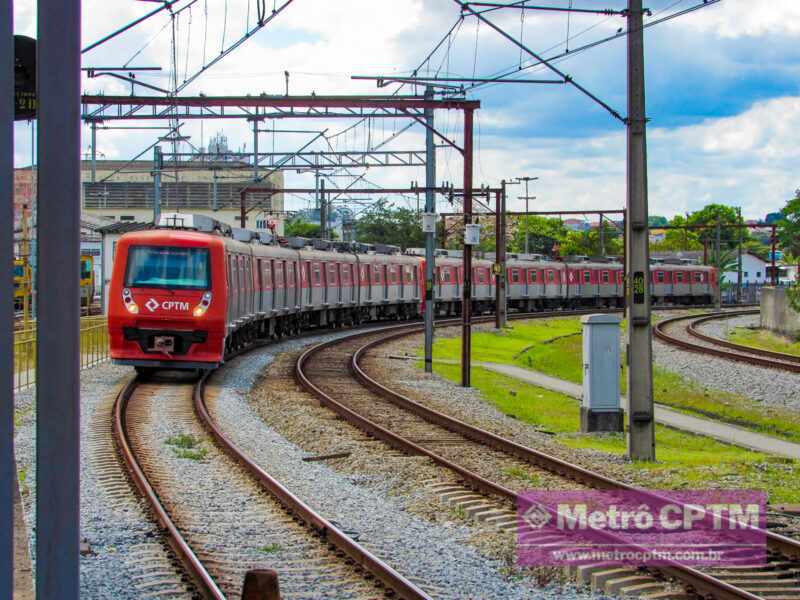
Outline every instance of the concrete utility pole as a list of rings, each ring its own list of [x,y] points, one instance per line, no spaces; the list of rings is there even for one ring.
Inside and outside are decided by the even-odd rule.
[[[434,126],[434,112],[432,108],[425,108],[425,117],[427,125],[426,132],[426,175],[425,214],[433,215],[432,219],[434,231],[425,232],[425,259],[426,263],[425,274],[425,337],[424,341],[425,363],[425,372],[432,373],[432,353],[434,334],[434,306],[435,300],[434,285],[435,263],[435,240],[436,210],[435,193],[432,188],[436,185],[436,151],[433,132]],[[433,87],[427,86],[424,96],[429,99],[433,99]]]
[[[529,192],[529,182],[531,181],[538,180],[538,177],[533,177],[526,176],[522,177],[517,177],[518,181],[525,183],[525,194],[524,198],[525,202],[525,245],[524,250],[525,254],[529,254],[529,225],[528,221],[529,215],[529,200],[536,199],[536,197],[530,197]]]
[[[600,250],[601,256],[606,256],[605,237],[605,226],[603,221],[604,217],[602,211],[599,215],[599,232]]]
[[[642,0],[628,0],[628,92],[627,155],[626,272],[626,315],[628,326],[628,386],[629,412],[628,453],[631,459],[651,461],[655,460],[654,415],[652,377],[652,348],[651,315],[649,282],[650,278],[648,236],[647,164],[646,151],[646,125],[644,69],[643,19]]]
[[[776,264],[776,245],[777,239],[776,226],[774,223],[771,228],[771,280],[772,286],[778,286],[778,274]]]
[[[742,300],[743,251],[744,228],[742,227],[743,223],[741,207],[737,207],[737,212],[739,236],[737,254],[737,281],[736,300],[737,304],[741,304]]]
[[[506,205],[506,183],[504,179],[501,183],[501,190],[496,193],[496,244],[495,263],[498,267],[498,272],[495,273],[496,280],[495,284],[496,294],[496,321],[495,325],[497,329],[502,329],[506,323],[507,313],[505,284],[506,270],[506,219],[505,215]]]
[[[153,172],[154,182],[153,223],[157,225],[160,219],[161,209],[161,179],[163,164],[163,159],[160,147],[155,145],[154,150],[154,168]]]

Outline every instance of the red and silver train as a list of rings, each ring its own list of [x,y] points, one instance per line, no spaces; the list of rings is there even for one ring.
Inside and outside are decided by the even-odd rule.
[[[171,213],[163,215],[157,228],[122,235],[116,246],[108,307],[111,358],[119,364],[134,365],[140,372],[156,368],[212,369],[220,365],[229,353],[256,340],[297,333],[309,327],[352,325],[371,320],[416,318],[424,312],[424,282],[425,262],[419,251],[402,254],[392,246],[339,243],[293,238],[277,243],[270,235],[232,228],[204,216]],[[536,256],[510,255],[506,267],[507,302],[510,308],[522,311],[573,306],[621,306],[623,302],[623,266],[617,262],[556,262]],[[651,294],[658,303],[707,304],[713,298],[717,284],[714,268],[695,265],[660,264],[652,266]],[[438,316],[459,314],[464,280],[461,260],[452,252],[438,251],[435,274],[435,308]],[[494,310],[496,280],[492,261],[478,258],[473,261],[472,296],[475,313]]]

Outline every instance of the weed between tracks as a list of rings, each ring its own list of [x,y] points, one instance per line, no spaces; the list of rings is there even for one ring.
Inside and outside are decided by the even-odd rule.
[[[165,443],[171,447],[176,457],[186,459],[198,461],[202,460],[208,455],[208,449],[202,446],[200,440],[191,435],[183,434],[178,434],[167,439]]]

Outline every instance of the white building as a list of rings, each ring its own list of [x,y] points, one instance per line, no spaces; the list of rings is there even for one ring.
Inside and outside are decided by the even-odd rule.
[[[770,273],[768,269],[772,264],[751,253],[744,253],[742,256],[742,283],[745,285],[758,285],[770,283]],[[734,270],[724,272],[724,280],[734,284],[738,284],[738,271],[734,266]]]

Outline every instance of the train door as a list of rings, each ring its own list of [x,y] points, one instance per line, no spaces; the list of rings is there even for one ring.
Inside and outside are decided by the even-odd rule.
[[[255,275],[256,283],[255,297],[256,303],[256,307],[255,312],[264,312],[264,297],[265,295],[263,285],[263,272],[262,259],[259,258],[255,260],[256,277]]]
[[[234,272],[232,263],[233,259],[232,255],[228,255],[228,259],[226,265],[226,277],[228,292],[228,296],[230,299],[228,306],[228,316],[227,314],[228,323],[231,323],[234,319],[235,304],[236,300],[234,276]]]
[[[285,263],[287,271],[286,273],[287,297],[287,307],[292,311],[297,304],[296,299],[296,290],[295,271],[294,262],[290,261]]]
[[[310,261],[303,262],[304,268],[306,284],[305,303],[308,306],[312,305],[312,286],[311,269],[311,265]]]
[[[264,304],[263,309],[269,316],[274,306],[274,293],[272,287],[272,283],[271,260],[263,260],[263,288]]]

